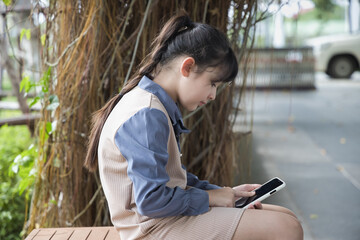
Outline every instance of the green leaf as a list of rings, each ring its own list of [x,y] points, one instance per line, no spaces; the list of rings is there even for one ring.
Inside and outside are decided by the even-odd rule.
[[[46,125],[45,126],[47,135],[51,135],[55,130],[56,129],[57,121],[53,121],[55,122],[46,122]]]
[[[47,93],[48,91],[49,86],[49,82],[51,75],[51,67],[48,67],[48,68],[42,77],[41,76],[40,83],[42,87],[42,91],[43,93]]]
[[[46,122],[46,132],[49,136],[52,132],[52,123],[50,122]]]
[[[11,5],[12,1],[13,0],[2,0],[5,5],[7,6]]]
[[[36,97],[35,97],[29,105],[29,109],[30,108],[36,104],[41,98],[38,96]]]
[[[44,35],[41,35],[40,41],[41,39],[41,45],[44,46],[45,46],[46,38],[46,34],[42,34]]]
[[[25,86],[28,85],[28,78],[24,77],[21,81],[20,84],[20,88],[19,92],[22,92],[23,89],[27,87]]]
[[[59,106],[59,100],[57,96],[58,95],[51,95],[49,96],[49,100],[50,104],[49,104],[46,109],[49,110],[53,111],[54,110]]]
[[[30,177],[30,179],[28,179],[20,181],[18,188],[19,192],[19,195],[22,195],[24,191],[28,189],[30,185],[31,186],[33,181]]]
[[[28,40],[30,40],[31,36],[31,29],[23,29],[25,28],[21,29],[20,38],[20,42],[21,42],[24,35],[25,35]]]
[[[35,86],[35,84],[31,81],[29,76],[25,75],[24,76],[20,83],[20,91],[21,93],[23,89],[27,94],[31,89],[31,88]]]
[[[50,95],[49,98],[50,103],[56,103],[57,102],[58,104],[59,100],[57,95]]]
[[[29,41],[31,38],[31,30],[29,29],[27,29],[26,33],[26,37]]]

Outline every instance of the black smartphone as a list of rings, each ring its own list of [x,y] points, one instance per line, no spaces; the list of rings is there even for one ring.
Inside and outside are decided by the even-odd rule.
[[[256,201],[261,201],[267,198],[280,190],[286,186],[284,185],[286,185],[284,181],[277,177],[274,178],[268,181],[255,190],[255,195],[251,197],[243,197],[236,200],[235,205],[236,208],[246,208]]]

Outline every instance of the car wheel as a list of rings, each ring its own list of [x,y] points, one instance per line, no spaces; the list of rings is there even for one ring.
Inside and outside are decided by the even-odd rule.
[[[355,70],[355,65],[354,60],[347,56],[339,56],[337,57],[336,57],[330,61],[329,66],[327,73],[328,73],[330,77],[335,78],[350,78],[350,77]]]

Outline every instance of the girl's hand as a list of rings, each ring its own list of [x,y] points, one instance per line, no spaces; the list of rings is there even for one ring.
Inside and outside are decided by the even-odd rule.
[[[229,187],[223,187],[223,188],[212,190],[207,190],[206,192],[208,193],[209,197],[209,206],[212,207],[234,207],[234,199],[236,198],[235,195],[235,190]]]
[[[241,197],[250,197],[254,195],[255,193],[253,190],[261,186],[262,185],[256,184],[242,184],[244,185],[240,185],[233,188],[228,187],[224,187],[220,189],[210,190],[206,191],[209,195],[209,206],[212,207],[234,207],[235,203],[236,200]],[[262,209],[262,204],[259,202],[255,202],[253,205],[249,206],[249,209]]]
[[[242,184],[244,185],[240,185],[233,188],[236,193],[236,199],[238,199],[240,197],[250,197],[254,195],[256,193],[252,190],[254,190],[262,185],[259,184]],[[248,209],[263,209],[261,202],[257,201],[256,202],[248,207]]]

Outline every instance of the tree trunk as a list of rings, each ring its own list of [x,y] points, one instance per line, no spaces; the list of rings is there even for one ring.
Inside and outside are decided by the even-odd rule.
[[[59,97],[60,105],[54,115],[43,110],[43,122],[40,128],[45,128],[44,122],[57,122],[56,130],[49,136],[49,140],[40,144],[38,166],[39,171],[32,202],[28,227],[29,231],[36,226],[47,227],[106,225],[110,224],[106,201],[102,192],[98,174],[89,173],[82,167],[86,152],[91,114],[102,106],[110,97],[119,92],[127,74],[134,51],[136,55],[133,66],[137,66],[146,55],[152,41],[158,32],[162,23],[183,7],[194,21],[204,21],[217,27],[226,32],[228,24],[228,11],[231,3],[235,5],[234,15],[233,32],[236,45],[241,25],[247,15],[244,11],[245,1],[218,1],[152,0],[123,1],[103,0],[84,1],[62,0],[60,1],[50,1],[46,33],[49,37],[45,49],[45,62],[55,68],[53,81],[49,83],[50,94],[55,94]],[[184,139],[183,152],[187,159],[184,163],[190,167],[190,171],[198,173],[200,178],[206,178],[217,184],[232,184],[232,163],[236,153],[231,146],[233,141],[232,124],[229,117],[233,111],[233,97],[234,86],[222,90],[216,101],[192,116],[186,117],[186,123],[194,132]],[[142,21],[145,21],[145,27],[139,38],[137,38]],[[146,16],[145,12],[149,3],[150,10]],[[135,43],[138,39],[138,48],[135,52]],[[244,38],[248,38],[249,33],[245,33]],[[55,41],[50,43],[51,38]]]

